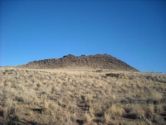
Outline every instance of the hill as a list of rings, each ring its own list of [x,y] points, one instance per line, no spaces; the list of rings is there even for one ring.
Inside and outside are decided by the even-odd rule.
[[[80,68],[90,68],[107,69],[115,70],[132,71],[137,71],[137,69],[136,69],[124,62],[110,55],[104,54],[100,54],[85,56],[87,55],[75,56],[70,54],[61,58],[45,59],[43,60],[33,61],[29,63],[22,66],[22,67],[33,68],[37,68],[41,69],[46,68]]]
[[[0,125],[166,125],[166,75],[164,74],[145,73],[121,71],[103,70],[90,69],[90,68],[78,70],[74,68],[69,70],[64,68],[62,69],[32,69],[24,68],[0,67]]]

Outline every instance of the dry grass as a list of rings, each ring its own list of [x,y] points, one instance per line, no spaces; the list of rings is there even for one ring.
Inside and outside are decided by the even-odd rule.
[[[40,69],[28,69],[14,68],[0,68],[0,124],[13,125],[134,125],[166,125],[166,75],[162,74],[128,72],[122,72],[94,69],[58,69],[54,70]]]

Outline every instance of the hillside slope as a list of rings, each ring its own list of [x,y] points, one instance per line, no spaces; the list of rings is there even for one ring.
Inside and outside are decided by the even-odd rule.
[[[36,69],[6,68],[0,67],[0,125],[76,125],[166,125],[166,74],[158,74],[134,72],[118,71],[114,72],[106,70],[96,70],[86,69],[82,70],[54,69]]]
[[[132,71],[137,71],[136,69],[130,66],[126,63],[110,55],[104,54],[91,55],[87,56],[84,55],[80,56],[75,56],[70,54],[60,58],[56,59],[56,58],[51,59],[47,59],[36,61],[34,61],[22,66],[22,67],[33,68],[65,68],[70,67],[74,68],[75,67],[92,68],[109,69],[115,70]]]

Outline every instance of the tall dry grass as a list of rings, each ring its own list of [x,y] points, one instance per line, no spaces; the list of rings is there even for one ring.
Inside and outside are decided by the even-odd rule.
[[[58,69],[54,70],[40,69],[28,69],[14,68],[0,68],[0,124],[13,125],[23,125],[27,124],[32,125],[121,125],[134,125],[162,125],[166,124],[166,75],[161,74],[130,72],[122,72],[94,69]]]

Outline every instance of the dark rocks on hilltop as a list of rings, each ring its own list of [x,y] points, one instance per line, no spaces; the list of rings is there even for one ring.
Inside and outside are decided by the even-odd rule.
[[[101,54],[91,55],[85,56],[87,55],[76,56],[71,54],[67,54],[69,55],[66,55],[61,58],[56,58],[40,60],[31,62],[22,66],[22,67],[33,68],[57,68],[76,67],[87,67],[92,68],[109,69],[118,70],[133,71],[137,71],[137,70],[126,63],[110,55],[106,54]]]

